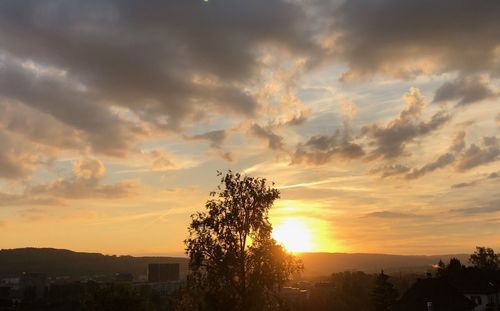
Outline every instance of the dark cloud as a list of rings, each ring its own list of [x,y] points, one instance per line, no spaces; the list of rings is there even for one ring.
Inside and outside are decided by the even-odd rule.
[[[217,154],[223,159],[229,162],[233,162],[233,156],[231,152],[223,151],[222,146],[224,142],[228,137],[228,132],[225,130],[216,130],[192,136],[185,136],[189,140],[204,140],[210,142],[210,148],[216,151]]]
[[[436,92],[433,100],[434,102],[453,101],[457,101],[457,105],[466,105],[492,98],[496,96],[495,92],[491,88],[487,81],[480,77],[473,76],[471,77],[461,77],[454,81],[444,83]]]
[[[395,212],[389,211],[379,211],[375,212],[372,212],[365,215],[367,217],[371,217],[387,219],[412,219],[425,218],[426,216],[408,213]]]
[[[299,143],[294,154],[292,156],[292,160],[291,164],[308,163],[308,164],[319,165],[329,162],[335,158],[346,160],[358,159],[365,155],[365,153],[361,145],[360,145],[348,140],[340,131],[336,131],[332,136],[324,135],[320,135],[314,136],[304,143]]]
[[[198,117],[203,113],[216,111],[220,113],[250,116],[256,113],[258,104],[245,87],[258,76],[260,49],[263,45],[284,49],[295,55],[310,56],[318,49],[312,38],[308,24],[304,22],[305,13],[299,5],[288,1],[268,1],[260,0],[240,2],[202,1],[151,1],[147,3],[121,0],[61,1],[52,0],[47,2],[27,1],[22,4],[17,1],[2,1],[0,5],[0,52],[16,56],[22,60],[32,60],[37,66],[57,68],[65,73],[65,80],[73,81],[85,89],[63,94],[56,82],[44,79],[26,93],[16,81],[32,81],[34,75],[15,68],[7,69],[15,76],[3,75],[4,95],[19,97],[26,105],[38,105],[34,99],[41,98],[47,99],[40,108],[58,118],[90,131],[97,124],[100,129],[108,122],[100,122],[112,117],[104,105],[118,105],[131,110],[143,120],[164,128],[180,128],[185,120]],[[82,118],[78,119],[80,111],[90,118]],[[72,109],[63,110],[66,105],[71,105]],[[50,107],[48,99],[55,99]],[[8,86],[16,86],[10,92]],[[96,99],[102,102],[96,107]]]
[[[500,2],[485,0],[474,1],[462,0],[446,0],[442,1],[422,0],[401,1],[397,0],[360,0],[358,1],[345,1],[333,14],[332,29],[340,35],[336,42],[334,54],[347,62],[350,70],[343,75],[345,79],[369,75],[380,72],[394,76],[406,78],[423,73],[454,71],[465,73],[484,71],[496,74],[500,73],[497,50],[500,39]]]
[[[447,153],[441,155],[434,161],[423,166],[422,168],[414,169],[409,173],[406,176],[407,179],[414,179],[419,178],[426,174],[430,173],[438,169],[440,169],[450,165],[455,162],[458,153],[460,153],[465,147],[465,132],[463,131],[456,135]]]
[[[189,136],[188,139],[193,140],[205,140],[210,142],[210,147],[217,149],[220,149],[222,144],[226,140],[228,135],[227,134],[226,130],[213,130],[215,131],[211,131],[204,133],[192,136]]]
[[[449,165],[455,161],[455,157],[452,153],[447,153],[442,155],[437,159],[433,162],[426,165],[418,169],[414,169],[408,174],[406,176],[407,179],[413,179],[421,177],[426,174],[434,171],[441,168],[445,167]]]
[[[457,133],[452,142],[451,146],[449,147],[449,151],[456,154],[464,150],[465,146],[465,140],[466,132],[464,131],[460,131],[462,132]]]
[[[93,159],[85,159],[73,162],[72,170],[73,176],[66,178],[58,178],[48,183],[31,187],[25,192],[29,195],[44,195],[50,197],[65,199],[81,199],[92,198],[115,199],[130,196],[137,186],[129,182],[121,182],[114,184],[103,184],[102,181],[105,171],[105,167],[101,161]]]
[[[490,163],[499,159],[500,155],[500,143],[496,137],[483,137],[483,142],[482,147],[477,146],[476,144],[472,144],[462,153],[457,162],[456,167],[457,171],[462,172],[473,168],[482,165]]]
[[[417,88],[412,88],[405,96],[405,100],[407,104],[406,108],[400,113],[399,117],[389,122],[387,125],[383,126],[376,124],[369,125],[362,128],[362,135],[372,140],[370,143],[376,147],[369,155],[369,159],[375,159],[381,157],[387,159],[395,158],[403,154],[407,144],[438,129],[450,119],[450,115],[442,111],[438,112],[432,116],[430,120],[426,121],[421,121],[421,115],[425,105],[424,99]]]
[[[314,165],[321,165],[331,161],[334,159],[345,160],[361,159],[365,154],[363,147],[353,136],[352,118],[356,113],[357,109],[353,101],[341,101],[340,110],[342,118],[341,126],[331,135],[316,135],[309,138],[306,142],[302,142],[298,144],[293,154],[291,154],[291,164],[307,163]]]
[[[450,187],[453,189],[459,189],[463,188],[472,187],[478,184],[479,182],[477,179],[476,181],[468,182],[466,182],[454,184]]]
[[[284,124],[286,126],[297,126],[302,124],[307,121],[307,120],[309,117],[311,112],[308,110],[301,110],[298,114],[294,115],[291,119],[287,120]]]
[[[489,174],[484,178],[474,180],[470,182],[466,182],[454,184],[450,187],[453,189],[457,189],[471,187],[475,186],[489,180],[493,180],[499,178],[500,178],[500,173],[498,172],[494,172]]]
[[[496,201],[489,202],[482,205],[476,206],[478,207],[465,208],[455,209],[451,209],[450,212],[454,213],[458,213],[466,215],[485,214],[500,212],[500,201],[498,200],[494,200]]]
[[[262,54],[272,48],[310,61],[321,54],[310,24],[305,22],[306,13],[300,4],[284,0],[226,1],[150,1],[146,3],[128,0],[50,1],[43,2],[28,0],[22,4],[17,1],[0,1],[0,113],[10,104],[9,114],[0,114],[0,120],[4,129],[20,135],[36,144],[45,144],[54,148],[78,150],[82,154],[101,154],[123,158],[136,149],[138,141],[147,137],[169,133],[182,134],[194,123],[216,115],[244,118],[257,117],[260,105],[254,92],[261,81]],[[25,166],[13,166],[3,150],[0,156],[0,177],[27,176],[32,169]],[[215,132],[195,139],[207,139],[220,157],[230,161],[232,154],[219,148],[225,133]],[[297,125],[304,121],[305,116],[301,115],[290,121],[289,125]]]
[[[174,162],[169,155],[164,152],[165,151],[155,150],[151,150],[153,151],[149,151],[146,155],[151,161],[152,162],[151,167],[152,170],[164,170],[169,169],[177,167],[176,166]]]
[[[399,164],[385,164],[370,170],[371,175],[372,174],[378,174],[382,173],[381,177],[384,178],[388,177],[402,174],[407,172],[411,169],[409,167]]]
[[[255,136],[266,141],[267,141],[268,145],[269,148],[273,150],[283,150],[284,148],[283,137],[280,136],[274,133],[273,132],[270,128],[264,128],[257,124],[253,124],[251,128],[250,129],[250,133]]]
[[[7,57],[0,65],[0,96],[9,100],[21,103],[50,116],[58,121],[84,133],[94,151],[110,155],[121,156],[127,151],[128,143],[135,129],[132,125],[121,119],[107,107],[98,103],[99,99],[85,91],[79,90],[77,85],[70,82],[66,76],[55,73],[50,74],[36,71],[41,70]],[[46,137],[42,136],[40,140],[45,141]],[[68,144],[64,140],[62,147]],[[26,127],[25,132],[31,130]],[[11,123],[11,127],[16,125]]]
[[[493,179],[500,178],[500,172],[495,172],[488,174],[487,179]]]
[[[4,102],[0,102],[0,129],[22,136],[23,138],[32,142],[57,148],[72,149],[83,149],[85,145],[82,140],[80,132],[60,122],[49,115],[26,106],[19,104]]]

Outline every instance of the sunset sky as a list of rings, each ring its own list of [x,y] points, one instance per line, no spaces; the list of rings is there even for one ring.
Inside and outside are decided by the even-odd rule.
[[[0,1],[0,248],[51,247],[115,254],[182,254],[191,213],[201,209],[219,180],[215,171],[230,169],[273,180],[282,193],[271,212],[271,221],[280,235],[297,227],[307,246],[304,251],[418,254],[470,253],[477,244],[500,249],[500,1],[492,0],[355,0],[346,2],[322,0],[170,0],[156,1],[88,0],[8,1]]]

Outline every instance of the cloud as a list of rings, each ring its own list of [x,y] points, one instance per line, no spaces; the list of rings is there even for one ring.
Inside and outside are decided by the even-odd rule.
[[[270,128],[264,128],[257,124],[253,124],[250,129],[250,133],[255,136],[259,138],[267,141],[268,145],[269,148],[273,150],[284,150],[284,148],[283,137],[280,136],[274,133],[273,132]]]
[[[309,138],[306,142],[302,142],[298,144],[295,151],[291,156],[292,157],[291,164],[307,163],[314,165],[322,165],[334,159],[349,160],[358,159],[362,158],[365,154],[363,146],[355,141],[356,139],[352,137],[352,120],[357,112],[356,104],[352,101],[346,100],[342,98],[339,103],[339,113],[342,118],[342,124],[340,128],[335,131],[332,135],[315,135]]]
[[[411,169],[409,167],[399,164],[385,164],[372,169],[370,171],[371,174],[377,174],[382,173],[381,177],[384,178],[388,177],[402,174],[407,172]]]
[[[62,204],[62,201],[56,198],[46,197],[40,197],[31,195],[27,195],[24,193],[14,193],[16,194],[8,193],[4,193],[0,192],[0,206],[51,206],[58,205]]]
[[[461,130],[455,137],[447,153],[441,155],[434,161],[425,165],[418,169],[414,169],[409,173],[406,176],[407,179],[414,179],[419,178],[438,169],[446,167],[455,162],[457,154],[461,152],[465,147],[465,132]]]
[[[500,178],[500,172],[495,172],[488,174],[487,179],[493,179]]]
[[[398,157],[404,153],[406,145],[415,139],[426,135],[438,129],[446,123],[451,117],[445,112],[441,111],[436,113],[427,121],[421,121],[421,115],[425,106],[425,101],[418,88],[411,88],[405,95],[406,108],[402,110],[398,118],[394,119],[384,126],[376,124],[369,125],[362,128],[362,135],[372,140],[370,144],[376,147],[369,155],[369,159],[373,160],[380,157],[387,159]]]
[[[357,144],[346,139],[346,138],[340,131],[336,131],[333,135],[317,135],[312,137],[304,143],[299,143],[293,155],[291,164],[308,163],[308,164],[319,165],[325,164],[335,158],[346,160],[357,159],[365,155],[365,153],[361,145]]]
[[[106,106],[98,103],[99,99],[90,92],[84,90],[71,80],[71,78],[62,73],[56,73],[41,71],[34,65],[10,57],[6,57],[0,64],[0,96],[16,102],[21,103],[43,113],[51,115],[56,120],[84,133],[93,150],[100,153],[116,156],[123,156],[126,151],[128,143],[136,129],[133,124],[121,119]]]
[[[311,111],[309,110],[300,110],[299,112],[294,115],[289,119],[284,122],[284,125],[287,126],[298,126],[302,124],[307,121],[311,113]]]
[[[204,133],[192,136],[189,136],[188,139],[195,140],[205,140],[210,142],[210,147],[217,149],[220,149],[222,144],[227,138],[227,134],[226,130],[213,130],[215,131],[211,131]]]
[[[493,172],[491,173],[486,175],[486,177],[481,179],[477,179],[470,182],[466,182],[454,184],[450,187],[453,189],[458,189],[476,186],[477,185],[489,180],[493,180],[499,178],[500,178],[500,172]]]
[[[18,140],[11,134],[3,132],[0,126],[0,178],[11,179],[11,180],[27,178],[37,166],[51,160],[46,157],[42,157],[38,151],[32,146],[26,144],[22,141]]]
[[[101,161],[93,159],[82,159],[84,160],[74,161],[72,165],[72,176],[67,178],[58,178],[48,183],[30,187],[25,193],[29,195],[43,195],[56,198],[69,199],[103,198],[104,199],[114,199],[126,197],[132,195],[136,187],[133,183],[124,181],[114,184],[103,184],[102,181],[105,171],[104,165]]]
[[[386,211],[381,211],[373,212],[365,214],[366,217],[370,217],[388,219],[412,219],[425,218],[426,216],[408,213],[395,212],[384,210]]]
[[[78,2],[53,0],[43,3],[31,0],[22,4],[15,1],[3,1],[0,7],[0,49],[6,54],[15,55],[23,60],[31,60],[39,67],[53,67],[64,71],[68,80],[76,82],[86,92],[58,93],[52,95],[57,101],[48,113],[71,120],[79,114],[67,111],[68,115],[62,116],[61,107],[76,100],[86,102],[91,108],[96,99],[103,102],[98,105],[102,108],[87,109],[89,114],[97,109],[106,110],[106,105],[113,104],[130,110],[143,120],[164,128],[177,129],[183,126],[184,121],[194,119],[205,113],[216,111],[223,114],[251,116],[256,113],[259,105],[246,85],[255,80],[259,73],[261,49],[264,45],[285,50],[293,55],[308,57],[320,49],[309,34],[311,28],[304,21],[305,13],[301,6],[289,1],[268,1],[260,0],[243,2],[207,3],[193,1],[181,2],[154,1],[147,4],[130,1],[115,0]],[[38,96],[46,97],[51,94],[41,88],[36,90]],[[23,81],[29,81],[32,76],[22,76]],[[25,99],[28,104],[32,104],[32,97]],[[15,79],[6,78],[11,85]],[[105,112],[102,117],[110,117]]]
[[[4,102],[0,102],[0,129],[21,136],[26,140],[30,141],[35,144],[40,144],[58,149],[84,149],[85,145],[82,140],[80,132],[60,122],[48,114],[44,113],[18,103]]]
[[[445,167],[449,165],[455,161],[455,157],[452,153],[447,153],[442,155],[437,159],[434,162],[427,164],[419,169],[414,169],[408,174],[406,176],[407,179],[413,179],[421,177],[426,174],[434,171],[441,168]]]
[[[457,0],[448,0],[436,2],[429,0],[412,0],[403,2],[398,0],[362,0],[358,1],[344,1],[337,9],[323,10],[327,14],[332,14],[330,28],[338,34],[333,47],[333,55],[347,63],[349,68],[343,79],[359,78],[379,73],[401,78],[410,78],[420,74],[439,73],[453,71],[465,73],[474,73],[483,71],[495,74],[500,73],[500,65],[498,55],[500,21],[497,17],[500,12],[500,2],[484,0],[477,1]]]
[[[451,82],[444,83],[435,93],[433,102],[453,101],[451,100],[458,101],[457,105],[462,106],[467,105],[496,97],[496,93],[491,88],[487,81],[481,77],[475,76],[469,77],[461,77]]]
[[[476,207],[469,208],[451,209],[450,212],[455,213],[463,214],[465,215],[486,214],[500,212],[500,202],[499,200],[495,200]]]
[[[463,188],[472,187],[478,184],[479,182],[477,179],[476,181],[466,182],[454,184],[450,187],[453,189],[459,189]]]
[[[233,162],[233,157],[231,152],[226,152],[222,150],[222,145],[228,137],[228,132],[225,130],[215,130],[192,136],[184,136],[189,140],[204,140],[209,142],[210,148],[214,149],[221,158],[229,162]]]
[[[158,150],[152,150],[147,153],[147,157],[152,160],[151,169],[154,170],[164,170],[173,168],[177,167],[169,155],[165,152]]]
[[[478,166],[490,163],[499,159],[500,153],[500,143],[496,137],[483,137],[483,143],[481,148],[475,144],[471,144],[461,155],[457,162],[456,167],[457,171],[461,172],[466,171]]]

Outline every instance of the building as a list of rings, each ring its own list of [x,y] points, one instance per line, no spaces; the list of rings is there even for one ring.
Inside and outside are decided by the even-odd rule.
[[[148,265],[148,282],[152,283],[161,282],[179,281],[180,277],[180,265],[177,263],[152,263]]]
[[[500,290],[495,283],[495,272],[478,271],[471,270],[447,277],[446,279],[460,292],[476,304],[474,311],[481,311],[500,310]]]
[[[475,311],[476,304],[465,296],[456,288],[450,284],[447,280],[434,278],[430,278],[426,279],[419,279],[396,303],[390,311]]]
[[[47,276],[42,273],[23,273],[19,279],[19,286],[22,296],[22,300],[34,300],[43,298],[44,296],[47,285]]]

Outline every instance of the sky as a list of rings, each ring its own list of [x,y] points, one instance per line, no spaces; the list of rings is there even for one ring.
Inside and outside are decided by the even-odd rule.
[[[169,0],[155,1],[109,0],[22,0],[0,1],[0,248],[49,247],[114,254],[183,254],[191,213],[203,210],[209,193],[218,186],[217,170],[231,170],[269,179],[282,192],[269,217],[281,236],[298,227],[309,251],[414,254],[471,253],[477,244],[500,249],[500,1],[488,0],[354,0],[350,1],[306,0]]]

